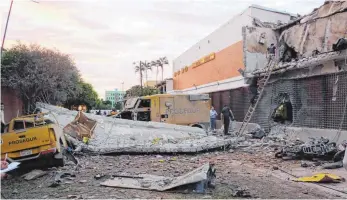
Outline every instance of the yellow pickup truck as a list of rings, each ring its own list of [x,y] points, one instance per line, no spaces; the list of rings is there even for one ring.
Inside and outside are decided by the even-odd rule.
[[[43,114],[36,114],[32,115],[23,116],[12,119],[4,128],[4,132],[1,135],[1,160],[7,159],[20,162],[29,160],[38,159],[48,165],[53,166],[60,166],[64,165],[63,152],[64,148],[67,148],[67,143],[62,130],[59,126],[50,120],[43,117]]]

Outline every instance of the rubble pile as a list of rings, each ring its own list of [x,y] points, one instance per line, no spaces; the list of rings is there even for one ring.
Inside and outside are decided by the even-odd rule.
[[[327,53],[305,57],[301,59],[297,60],[293,60],[289,62],[280,62],[278,65],[274,66],[272,74],[276,74],[285,72],[285,71],[310,67],[311,66],[316,66],[320,64],[324,63],[330,60],[337,60],[341,59],[345,57],[345,53],[343,52],[330,52],[328,53]],[[265,68],[261,68],[263,69],[254,70],[252,73],[253,75],[262,76],[266,73],[267,69]]]
[[[86,145],[80,140],[69,137],[70,141],[76,146],[78,150],[98,154],[123,153],[191,153],[215,149],[218,148],[225,148],[229,146],[236,145],[239,140],[238,138],[226,138],[209,135],[202,129],[192,127],[153,122],[134,121],[107,117],[85,113],[86,117],[96,121],[96,125],[94,129],[94,133]],[[78,113],[77,111],[71,111],[63,108],[45,104],[39,103],[38,102],[37,107],[41,108],[43,112],[49,112],[47,116],[53,120],[56,120],[61,128],[65,127],[73,121]],[[68,135],[70,133],[64,132]],[[66,131],[70,129],[65,129]]]
[[[306,143],[298,139],[294,133],[283,131],[283,126],[276,126],[272,127],[271,132],[267,135],[257,124],[253,124],[248,130],[246,134],[241,137],[225,137],[206,134],[202,129],[185,126],[153,122],[146,122],[117,119],[85,113],[86,117],[96,121],[94,132],[87,144],[78,139],[69,136],[69,141],[73,143],[76,147],[75,152],[80,151],[91,154],[113,154],[136,153],[191,153],[204,152],[208,150],[228,150],[229,152],[238,151],[246,152],[252,154],[261,152],[279,158],[286,159],[321,159],[327,161],[338,162],[333,159],[338,152],[336,144],[331,142],[323,138],[318,138]],[[45,104],[39,104],[37,105],[44,111],[49,112],[49,116],[57,121],[62,128],[74,120],[78,112]],[[240,126],[236,122],[234,126]]]

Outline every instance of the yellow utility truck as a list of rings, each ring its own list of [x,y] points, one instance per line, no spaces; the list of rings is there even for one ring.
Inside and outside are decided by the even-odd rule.
[[[116,116],[119,118],[140,121],[151,121],[168,123],[172,124],[185,125],[202,128],[206,130],[209,126],[209,111],[211,106],[211,102],[209,96],[204,94],[193,95],[173,94],[159,94],[155,95],[132,98],[126,100],[123,111]]]
[[[60,166],[64,165],[63,155],[62,153],[65,147],[67,149],[67,143],[61,128],[51,120],[44,118],[42,113],[38,114],[23,116],[12,119],[4,128],[4,130],[1,134],[1,160],[8,159],[14,161],[19,161],[19,162],[37,159],[45,164],[53,166]]]

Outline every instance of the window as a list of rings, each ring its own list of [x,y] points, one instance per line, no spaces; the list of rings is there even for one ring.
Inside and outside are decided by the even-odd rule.
[[[34,127],[34,123],[30,122],[25,122],[25,128],[30,128]]]
[[[150,107],[150,100],[146,99],[145,100],[141,100],[139,106],[139,108],[143,108]]]
[[[16,121],[15,120],[13,129],[16,130],[23,130],[24,129],[24,125],[23,121]]]

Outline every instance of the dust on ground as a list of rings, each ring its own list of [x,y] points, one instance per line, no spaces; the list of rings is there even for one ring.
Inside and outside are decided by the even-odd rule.
[[[72,171],[75,166],[70,163],[62,168],[57,168],[50,169],[48,174],[35,180],[26,181],[19,176],[13,176],[11,179],[2,181],[2,191],[3,198],[29,199],[34,198],[96,198],[100,199],[113,198],[183,198],[187,199],[192,198],[232,198],[236,188],[244,188],[249,192],[252,198],[297,198],[310,199],[333,198],[338,198],[341,196],[330,194],[312,187],[303,187],[303,185],[289,180],[283,180],[275,177],[270,173],[266,172],[262,172],[256,169],[272,169],[275,165],[288,168],[299,161],[284,161],[274,158],[271,153],[254,153],[252,154],[239,151],[233,152],[213,152],[194,155],[132,155],[110,156],[78,156],[81,166],[76,172],[76,178],[68,181],[54,188],[48,187],[53,181],[56,171]],[[211,189],[205,194],[198,194],[184,191],[179,193],[172,191],[161,192],[142,190],[115,188],[101,186],[100,183],[116,174],[125,173],[133,175],[146,173],[156,175],[176,177],[188,172],[207,162],[213,162],[217,170],[216,189]],[[94,178],[97,175],[104,176],[97,180]]]

